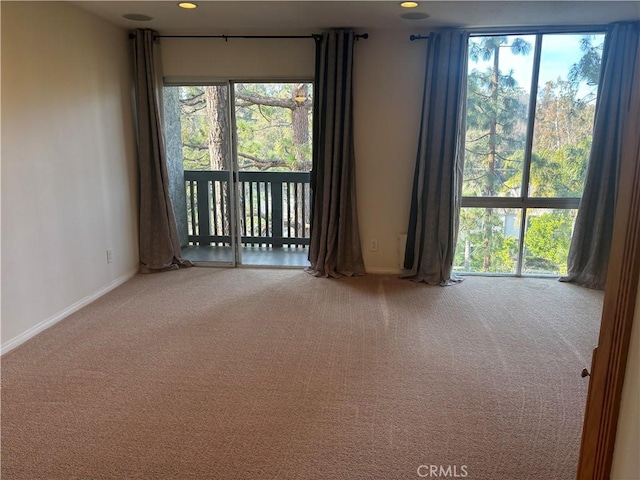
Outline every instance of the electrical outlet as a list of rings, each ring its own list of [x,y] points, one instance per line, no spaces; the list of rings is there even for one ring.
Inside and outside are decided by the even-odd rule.
[[[113,262],[113,250],[111,249],[107,249],[106,252],[106,259],[108,264],[114,263]]]
[[[372,239],[370,242],[370,251],[375,252],[379,251],[378,250],[378,240],[376,239]]]

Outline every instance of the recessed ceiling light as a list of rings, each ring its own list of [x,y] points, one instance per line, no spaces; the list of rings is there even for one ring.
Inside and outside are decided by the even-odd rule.
[[[402,19],[413,20],[419,20],[428,18],[429,16],[428,14],[419,12],[409,12],[404,14],[400,15]]]
[[[197,8],[197,4],[189,2],[182,2],[178,4],[178,6],[184,9],[193,9]]]
[[[414,8],[418,6],[419,5],[417,2],[413,1],[405,1],[401,3],[400,6],[406,8]]]
[[[126,14],[122,16],[126,19],[136,21],[151,21],[153,18],[147,15],[141,14]]]

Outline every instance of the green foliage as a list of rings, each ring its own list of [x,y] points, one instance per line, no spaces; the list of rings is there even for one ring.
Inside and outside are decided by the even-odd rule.
[[[289,83],[238,84],[236,90],[237,94],[235,111],[236,119],[239,169],[244,170],[256,170],[289,171],[304,170],[311,164],[311,109],[312,97],[309,91],[305,102],[295,102],[297,84]],[[294,127],[294,115],[306,115],[306,135],[297,139]],[[278,103],[277,99],[287,103],[289,108],[276,105],[269,105],[266,103]],[[263,100],[263,104],[250,102],[252,98]]]
[[[555,150],[540,150],[532,155],[530,197],[568,197],[579,198],[582,194],[591,144],[591,137],[584,137],[575,144],[566,144]]]
[[[569,73],[569,81],[576,83],[584,80],[589,85],[598,85],[600,76],[602,55],[603,51],[603,41],[595,45],[593,43],[596,37],[592,35],[586,35],[581,38],[581,51],[584,53],[579,62],[573,65]]]
[[[532,44],[521,38],[515,38],[511,40],[511,45],[507,45],[511,38],[506,36],[489,36],[485,37],[481,37],[477,40],[471,41],[469,49],[469,56],[476,64],[480,59],[488,61],[495,57],[496,51],[502,47],[508,46],[515,55],[527,55],[531,52]]]
[[[543,272],[553,272],[565,275],[567,259],[575,217],[575,210],[557,210],[539,214],[529,215],[528,220],[527,234],[525,238],[525,270],[532,273]]]
[[[185,86],[179,88],[180,112],[180,122],[183,145],[183,164],[185,170],[210,170],[210,163],[207,145],[209,128],[205,111],[206,105],[204,95],[204,87],[200,86]]]
[[[236,137],[239,169],[244,170],[275,170],[280,171],[310,169],[312,152],[311,131],[312,107],[313,99],[310,84],[288,83],[247,83],[236,84],[235,100]],[[226,87],[184,86],[179,88],[183,162],[185,170],[210,170],[212,166],[226,164],[223,159],[212,157],[222,155],[220,149],[212,148],[211,144],[216,141],[216,134],[220,137],[217,141],[228,145],[230,122],[225,115],[222,131],[214,131],[213,119],[220,118],[220,110],[226,111]],[[225,89],[216,95],[207,95],[207,88]],[[301,90],[305,95],[304,99],[299,96]]]
[[[534,137],[531,173],[530,196],[539,197],[581,197],[591,145],[593,120],[595,113],[595,105],[592,99],[585,100],[578,98],[578,85],[559,79],[554,82],[547,82],[538,95],[536,118],[536,128]]]
[[[506,234],[505,221],[515,215],[512,210],[472,208],[463,208],[460,215],[460,226],[454,263],[454,268],[458,271],[469,271],[476,272],[485,271],[489,273],[513,273],[517,262],[518,244],[517,238]],[[485,269],[485,261],[487,257],[491,258],[491,263],[488,269]],[[490,239],[487,239],[487,231],[490,231]]]

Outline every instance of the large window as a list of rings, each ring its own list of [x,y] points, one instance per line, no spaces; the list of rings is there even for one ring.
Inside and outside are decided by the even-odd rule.
[[[454,271],[512,274],[562,274],[566,272],[566,261],[576,213],[582,192],[591,143],[604,34],[597,32],[556,34],[471,36],[469,47],[466,122],[462,209],[454,267]]]

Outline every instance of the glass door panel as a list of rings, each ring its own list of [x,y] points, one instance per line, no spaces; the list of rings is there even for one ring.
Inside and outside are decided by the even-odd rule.
[[[240,240],[239,256],[244,265],[308,266],[308,254],[310,213],[310,171],[312,163],[312,121],[313,85],[308,82],[266,83],[234,83],[234,111],[238,173],[238,229]]]
[[[183,169],[185,206],[176,215],[179,226],[183,231],[181,238],[183,256],[193,261],[229,265],[236,264],[235,215],[235,196],[233,192],[233,156],[231,146],[231,121],[229,113],[229,86],[225,84],[192,86],[168,86],[164,88],[165,120],[168,161],[170,165],[181,164]],[[187,218],[182,226],[180,218]]]

